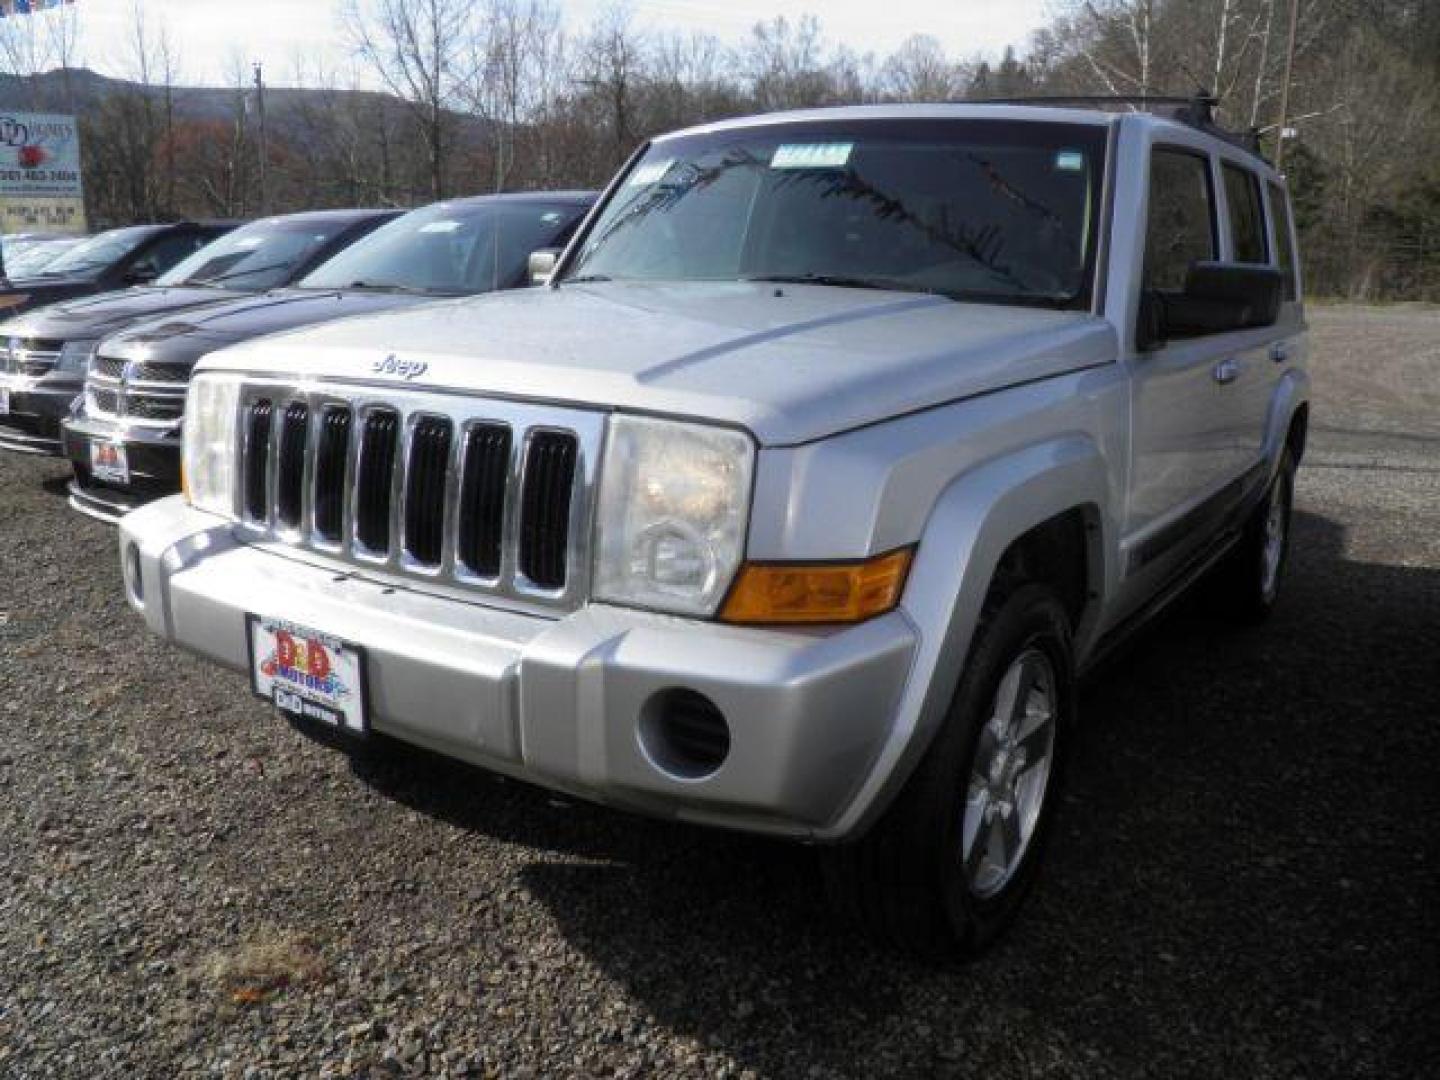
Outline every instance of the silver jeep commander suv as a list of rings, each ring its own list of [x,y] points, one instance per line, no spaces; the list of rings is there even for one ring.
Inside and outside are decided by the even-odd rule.
[[[1032,885],[1076,725],[1075,676],[1203,573],[1242,618],[1262,617],[1275,601],[1286,554],[1293,474],[1304,448],[1308,391],[1293,230],[1283,181],[1260,157],[1214,128],[1203,103],[1166,114],[987,105],[857,107],[776,115],[708,125],[653,140],[619,174],[541,288],[384,313],[227,348],[203,359],[189,393],[184,441],[186,490],[124,518],[119,543],[129,598],[155,632],[248,675],[255,692],[287,714],[361,738],[378,731],[550,787],[644,812],[821,842],[832,890],[881,937],[930,957],[973,953],[996,936]]]

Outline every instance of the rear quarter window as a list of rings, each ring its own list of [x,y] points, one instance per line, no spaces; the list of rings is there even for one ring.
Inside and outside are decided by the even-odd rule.
[[[1258,178],[1251,171],[1226,162],[1223,167],[1223,174],[1233,250],[1233,257],[1236,262],[1264,264],[1269,262],[1268,244]]]
[[[1271,182],[1268,185],[1271,210],[1273,217],[1279,267],[1284,277],[1285,298],[1292,301],[1298,299],[1298,288],[1296,274],[1297,263],[1293,241],[1289,202],[1286,193],[1278,184]]]

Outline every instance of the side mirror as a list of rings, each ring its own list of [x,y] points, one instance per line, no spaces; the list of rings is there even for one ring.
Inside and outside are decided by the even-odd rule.
[[[529,284],[533,286],[545,285],[550,281],[562,250],[558,248],[546,248],[534,251],[529,255],[528,264]]]
[[[1194,337],[1273,325],[1278,318],[1284,290],[1283,274],[1277,268],[1261,265],[1209,262],[1197,262],[1188,269],[1184,290],[1178,293],[1154,290],[1142,294],[1137,338],[1140,349],[1154,349],[1169,339]]]

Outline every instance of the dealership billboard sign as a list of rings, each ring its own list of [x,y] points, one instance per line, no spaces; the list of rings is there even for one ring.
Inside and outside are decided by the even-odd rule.
[[[85,232],[83,193],[78,126],[75,117],[66,115],[10,112],[0,111],[0,224],[5,232],[28,231]]]

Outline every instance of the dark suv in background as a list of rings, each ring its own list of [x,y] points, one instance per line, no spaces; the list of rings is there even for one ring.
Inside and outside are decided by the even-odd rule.
[[[530,255],[563,247],[595,201],[593,192],[562,192],[471,197],[439,203],[400,216],[319,267],[294,287],[141,322],[99,342],[81,403],[64,425],[64,449],[72,464],[71,507],[93,516],[112,521],[137,506],[178,490],[181,424],[190,372],[201,356],[242,340],[359,314],[528,285]]]
[[[22,278],[12,272],[5,287],[0,289],[0,312],[9,317],[58,301],[150,283],[193,252],[235,228],[239,222],[224,221],[188,222],[141,225],[104,231],[77,244],[32,276]]]
[[[87,366],[100,338],[147,317],[218,303],[289,284],[399,212],[388,210],[329,210],[267,218],[245,225],[199,249],[163,274],[152,284],[56,303],[0,324],[0,447],[39,453],[61,454],[59,425],[82,390]]]

